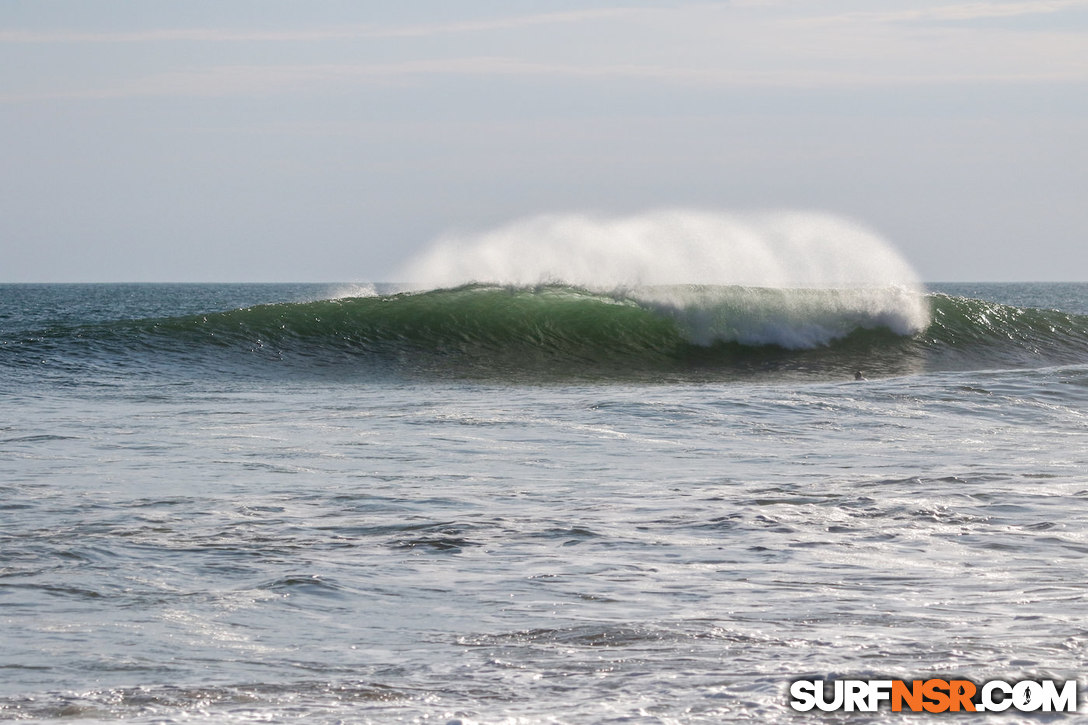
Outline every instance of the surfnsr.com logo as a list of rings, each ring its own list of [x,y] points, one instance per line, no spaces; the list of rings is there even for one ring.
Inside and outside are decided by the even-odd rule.
[[[1002,712],[1011,709],[1022,712],[1077,712],[1077,680],[1060,681],[1050,680],[1009,682],[994,680],[978,685],[966,679],[890,680],[844,680],[832,681],[814,680],[796,680],[789,687],[790,705],[794,710],[805,712],[815,709],[822,711],[875,712],[886,704],[894,713],[903,711],[936,713],[951,712]]]

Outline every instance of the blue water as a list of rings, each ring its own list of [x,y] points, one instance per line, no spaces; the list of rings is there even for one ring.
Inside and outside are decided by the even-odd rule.
[[[786,689],[794,678],[955,675],[973,679],[1076,678],[1088,685],[1088,350],[1087,285],[934,285],[934,306],[958,322],[905,339],[880,331],[811,351],[729,345],[693,359],[688,349],[595,356],[569,328],[524,344],[479,324],[427,329],[460,342],[429,348],[403,332],[375,337],[366,303],[319,301],[371,291],[322,285],[1,285],[0,313],[0,719],[160,722],[446,722],[667,723],[792,720]],[[351,320],[329,327],[328,313],[346,309]],[[613,331],[619,319],[608,312],[600,324]]]

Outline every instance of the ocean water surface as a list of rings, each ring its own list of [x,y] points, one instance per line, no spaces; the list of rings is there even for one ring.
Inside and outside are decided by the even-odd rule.
[[[961,676],[975,681],[1088,678],[1088,284],[931,285],[919,300],[908,293],[708,285],[604,292],[574,285],[474,285],[407,293],[377,285],[0,285],[0,719],[174,722],[450,722],[663,723],[812,720],[789,709],[788,683],[800,678]],[[885,709],[867,720],[899,720]]]

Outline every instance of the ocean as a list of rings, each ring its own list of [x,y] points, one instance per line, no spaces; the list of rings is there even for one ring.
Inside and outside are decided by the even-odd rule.
[[[703,285],[608,290],[557,284],[465,285],[407,292],[383,285],[0,285],[0,719],[133,722],[620,723],[857,720],[846,713],[796,713],[790,706],[789,684],[800,679],[1075,680],[1088,687],[1088,284],[933,284],[918,298],[903,290],[857,305],[859,291]],[[1017,714],[972,716],[972,722],[1015,722]],[[865,721],[901,720],[885,706]]]

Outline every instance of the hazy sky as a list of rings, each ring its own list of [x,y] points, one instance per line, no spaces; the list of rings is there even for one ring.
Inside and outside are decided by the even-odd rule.
[[[786,0],[716,2],[449,0],[390,2],[347,0],[4,0],[0,5],[0,281],[388,281],[405,260],[447,231],[486,230],[529,214],[580,211],[627,214],[675,206],[728,211],[794,209],[833,212],[860,221],[893,242],[926,281],[1088,280],[1088,0],[981,2]]]

